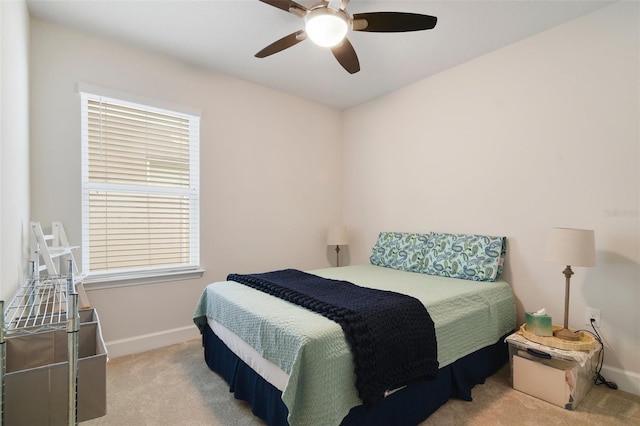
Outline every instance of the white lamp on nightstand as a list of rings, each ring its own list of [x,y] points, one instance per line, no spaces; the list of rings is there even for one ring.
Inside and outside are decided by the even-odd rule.
[[[588,267],[596,265],[594,231],[590,230],[567,228],[552,228],[548,237],[545,258],[545,260],[552,262],[567,265],[563,272],[565,276],[565,296],[564,319],[563,329],[554,331],[554,336],[561,339],[574,341],[580,339],[579,334],[568,329],[568,316],[570,285],[570,277],[574,274],[570,265]]]
[[[336,257],[336,266],[339,266],[339,259],[340,245],[348,245],[348,235],[347,231],[346,226],[342,225],[333,225],[329,230],[327,237],[327,245],[331,246],[335,245]]]

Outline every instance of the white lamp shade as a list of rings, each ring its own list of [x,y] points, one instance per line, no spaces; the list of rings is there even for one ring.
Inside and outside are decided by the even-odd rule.
[[[348,245],[348,235],[347,231],[346,226],[342,225],[333,225],[329,230],[327,237],[327,245]]]
[[[545,256],[545,260],[556,263],[566,265],[587,267],[596,265],[594,230],[566,228],[552,228],[548,237]]]

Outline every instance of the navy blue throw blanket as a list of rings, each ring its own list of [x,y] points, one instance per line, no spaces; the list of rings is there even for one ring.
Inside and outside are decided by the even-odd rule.
[[[345,281],[328,279],[293,269],[247,275],[229,274],[227,280],[238,282],[316,312],[340,324],[352,351],[356,376],[356,386],[359,396],[367,406],[384,398],[386,391],[395,389],[420,379],[434,379],[438,373],[437,346],[433,322],[423,304],[411,296],[393,292],[361,287]]]

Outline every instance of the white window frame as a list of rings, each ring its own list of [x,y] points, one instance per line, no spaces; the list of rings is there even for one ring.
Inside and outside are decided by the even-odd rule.
[[[96,288],[122,286],[198,278],[204,273],[200,266],[200,225],[199,202],[200,195],[199,184],[199,132],[200,112],[189,107],[179,106],[156,100],[80,83],[77,88],[81,99],[81,163],[82,185],[82,263],[84,284],[89,288]],[[166,267],[146,267],[134,269],[92,272],[88,272],[90,264],[89,239],[89,195],[91,190],[102,189],[118,190],[119,185],[89,182],[88,145],[88,99],[110,101],[139,108],[186,117],[189,119],[189,146],[190,170],[189,174],[190,218],[190,259],[189,264]],[[145,193],[153,194],[158,192],[154,187],[146,188]],[[170,189],[162,192],[171,193]]]

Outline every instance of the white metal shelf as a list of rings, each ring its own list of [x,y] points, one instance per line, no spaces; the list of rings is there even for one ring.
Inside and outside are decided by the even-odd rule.
[[[68,372],[68,425],[77,425],[77,379],[79,346],[78,337],[80,326],[78,307],[78,295],[75,289],[72,260],[68,260],[68,275],[57,275],[45,276],[39,274],[37,262],[30,262],[30,274],[6,307],[4,301],[0,301],[0,385],[1,389],[0,406],[0,426],[4,425],[5,409],[6,340],[12,337],[58,330],[66,330],[68,339],[67,352],[69,365]]]
[[[4,323],[7,337],[14,335],[33,333],[54,330],[66,329],[67,325],[68,284],[66,276],[48,276],[44,277],[29,277],[24,285],[20,287],[5,309]]]

